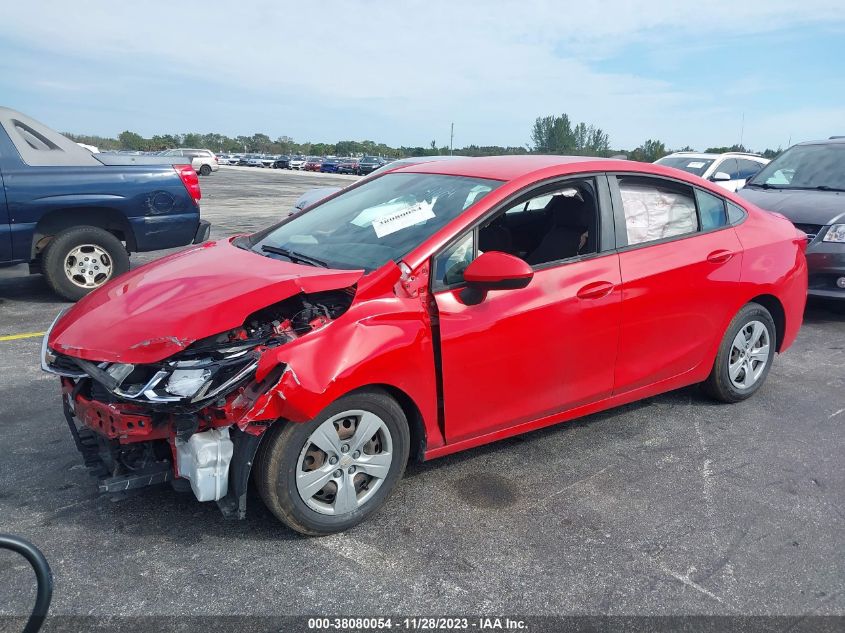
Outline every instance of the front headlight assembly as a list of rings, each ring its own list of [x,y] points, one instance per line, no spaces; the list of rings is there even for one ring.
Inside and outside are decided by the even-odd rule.
[[[845,224],[833,224],[827,231],[822,241],[826,242],[845,243]]]
[[[210,357],[185,360],[174,359],[155,365],[136,365],[115,363],[99,368],[115,381],[110,385],[98,379],[118,397],[139,402],[197,404],[207,402],[222,394],[226,394],[237,386],[254,372],[258,363],[258,354],[246,351],[219,360]],[[88,372],[96,381],[99,377],[88,368]]]
[[[172,357],[157,363],[141,364],[94,362],[54,354],[48,349],[43,352],[44,362],[53,373],[75,378],[89,377],[114,396],[131,402],[180,407],[189,411],[202,408],[218,397],[225,396],[254,374],[260,356],[256,348],[262,341],[253,339],[229,340],[227,333],[198,341]],[[57,361],[55,356],[77,372],[72,372],[63,367],[57,370]]]

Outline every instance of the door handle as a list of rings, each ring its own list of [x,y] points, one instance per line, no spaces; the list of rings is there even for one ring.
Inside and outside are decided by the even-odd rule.
[[[717,250],[710,253],[707,257],[707,261],[714,263],[722,263],[726,262],[732,258],[734,254],[733,252],[725,250]]]
[[[577,297],[581,299],[596,299],[604,297],[611,293],[615,287],[612,283],[604,281],[599,281],[588,284],[577,291]]]

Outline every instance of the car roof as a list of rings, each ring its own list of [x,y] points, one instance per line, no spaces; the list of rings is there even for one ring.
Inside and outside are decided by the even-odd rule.
[[[763,158],[761,155],[750,152],[733,152],[715,153],[693,152],[674,152],[662,158],[664,158],[671,156],[679,156],[692,158],[715,159],[722,157],[734,156],[738,156],[752,158]]]
[[[531,155],[503,155],[484,157],[455,157],[451,160],[443,160],[429,161],[400,167],[393,172],[426,173],[484,178],[506,181],[512,180],[555,166],[567,166],[572,168],[566,171],[576,172],[582,167],[599,162],[602,170],[625,170],[633,161],[581,156]]]
[[[821,140],[807,141],[798,143],[795,145],[826,145],[830,144],[832,145],[845,144],[845,136],[832,136],[827,139]]]

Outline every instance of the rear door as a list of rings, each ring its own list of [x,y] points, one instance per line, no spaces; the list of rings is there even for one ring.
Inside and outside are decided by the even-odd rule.
[[[711,352],[718,343],[736,305],[741,268],[742,248],[733,228],[727,223],[725,199],[678,181],[641,175],[619,175],[610,179],[616,215],[622,285],[622,322],[614,392],[621,393],[678,376],[712,362]]]

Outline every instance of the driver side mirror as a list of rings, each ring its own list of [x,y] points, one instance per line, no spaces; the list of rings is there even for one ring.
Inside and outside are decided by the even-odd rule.
[[[489,251],[482,254],[468,265],[463,275],[466,287],[461,293],[460,297],[465,304],[472,305],[479,303],[484,300],[489,290],[520,289],[526,287],[533,277],[533,269],[525,261],[507,253],[496,251]]]
[[[731,177],[728,173],[719,171],[720,172],[715,172],[711,178],[711,180],[715,182],[719,182],[730,181]]]

